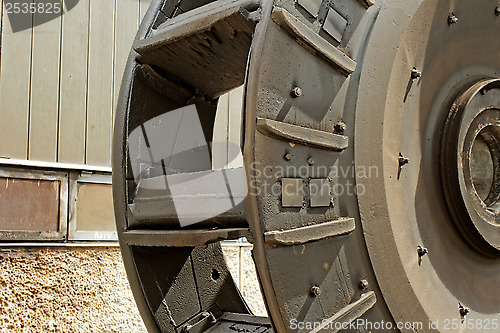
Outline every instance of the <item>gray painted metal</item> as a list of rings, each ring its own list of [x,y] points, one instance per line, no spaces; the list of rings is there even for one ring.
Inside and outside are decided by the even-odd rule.
[[[304,202],[303,195],[303,183],[302,179],[298,178],[282,178],[281,181],[282,194],[281,197],[281,203],[282,207],[302,207]]]
[[[241,314],[239,313],[233,313],[225,312],[220,318],[215,325],[206,331],[208,333],[213,333],[234,332],[232,331],[241,332],[249,332],[268,333],[272,333],[272,328],[268,318]]]
[[[249,230],[244,228],[226,228],[222,229],[176,230],[131,230],[123,232],[122,237],[125,243],[131,246],[149,246],[147,247],[166,246],[173,247],[200,246],[224,240],[236,240],[240,238],[249,236]]]
[[[440,160],[444,125],[453,103],[467,88],[484,79],[498,78],[500,71],[498,57],[500,42],[497,37],[500,22],[493,12],[497,1],[460,1],[450,5],[449,1],[427,0],[423,1],[386,1],[383,5],[366,48],[356,106],[355,141],[355,159],[357,164],[376,166],[381,172],[378,177],[371,179],[357,178],[357,183],[365,185],[366,193],[358,199],[365,239],[377,280],[391,313],[396,320],[416,322],[442,321],[447,318],[458,321],[474,318],[481,321],[498,319],[500,310],[499,291],[483,287],[500,283],[500,268],[498,260],[483,255],[467,242],[464,234],[456,227],[453,209],[447,203],[441,176]],[[402,170],[398,181],[399,153],[410,160]],[[456,24],[448,25],[449,12],[453,12],[460,18]],[[459,304],[473,310],[462,318]],[[422,76],[414,80],[412,74],[414,67]],[[419,246],[428,250],[426,256],[420,256]],[[482,332],[481,328],[472,328],[470,332]],[[448,149],[453,150],[458,147],[449,145]],[[387,22],[399,22],[395,26]]]
[[[285,9],[277,7],[273,11],[272,16],[273,20],[288,31],[295,37],[299,39],[315,51],[322,55],[334,64],[340,68],[345,75],[351,74],[355,69],[356,63],[340,50],[331,45],[317,34],[305,24],[295,17]]]
[[[259,118],[257,121],[257,130],[264,134],[269,134],[277,136],[287,140],[302,143],[308,145],[320,147],[337,151],[341,151],[348,147],[348,137],[346,136],[336,134],[295,125],[269,119]]]
[[[341,330],[334,327],[348,327],[348,325],[361,316],[375,305],[376,301],[376,297],[375,292],[371,291],[366,294],[363,294],[360,299],[348,305],[333,316],[323,321],[321,325],[314,329],[309,332],[312,333],[316,333],[322,330],[327,329],[331,332],[335,333]],[[329,327],[333,327],[333,329],[329,329]]]
[[[325,325],[347,323],[361,319],[369,323],[391,323],[386,332],[444,332],[444,327],[428,327],[429,321],[473,318],[497,320],[500,309],[498,290],[484,287],[500,284],[498,258],[484,255],[453,222],[454,207],[447,202],[442,173],[461,169],[460,164],[441,168],[442,133],[453,102],[468,88],[487,79],[497,82],[500,19],[494,14],[497,0],[454,2],[453,11],[461,20],[449,26],[450,2],[442,0],[359,0],[310,2],[286,0],[196,2],[185,0],[154,2],[138,34],[125,75],[117,112],[113,174],[117,224],[126,268],[140,311],[151,332],[254,330],[286,332],[317,332]],[[163,113],[195,104],[207,143],[212,138],[217,96],[245,83],[244,132],[242,148],[249,191],[241,217],[219,215],[184,228],[173,204],[140,212],[132,209],[146,192],[136,180],[130,160],[148,155],[150,142],[131,159],[128,141],[131,132]],[[217,240],[242,236],[250,228],[253,253],[271,324],[253,317],[236,289],[224,262]],[[485,124],[498,126],[498,92],[487,90],[475,110],[476,114],[493,114]],[[166,166],[151,165],[151,179],[168,175]],[[338,17],[325,26],[325,20],[333,11],[348,22],[344,25]],[[496,131],[488,131],[490,146],[496,147]],[[496,200],[488,199],[489,211],[496,211]],[[396,330],[396,322],[411,325]],[[315,194],[313,186],[328,189]],[[356,330],[363,332],[370,330],[361,324]],[[472,146],[477,133],[466,143]],[[492,152],[493,168],[498,164]],[[324,323],[311,328],[305,324]],[[463,49],[464,40],[470,47]]]
[[[351,217],[334,221],[292,229],[284,231],[272,231],[264,233],[266,244],[271,246],[282,245],[287,245],[304,244],[309,242],[336,236],[342,236],[351,233],[355,228],[355,221]]]

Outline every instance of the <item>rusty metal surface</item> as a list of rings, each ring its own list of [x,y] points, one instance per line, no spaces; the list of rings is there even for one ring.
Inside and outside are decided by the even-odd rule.
[[[200,9],[192,10],[188,19],[179,17],[168,20],[152,32],[148,39],[135,41],[134,48],[140,55],[137,60],[157,67],[177,78],[182,77],[184,84],[198,89],[200,95],[213,99],[234,88],[243,84],[247,56],[251,41],[251,35],[255,25],[255,21],[246,19],[241,12],[242,8],[251,11],[259,5],[257,0],[225,0],[209,4]],[[188,62],[184,61],[188,57]]]
[[[5,240],[33,240],[44,239],[61,240],[66,237],[66,223],[67,211],[66,207],[68,190],[67,185],[67,174],[62,172],[48,172],[26,171],[19,169],[3,168],[0,172],[0,210],[3,214],[0,218],[0,239]]]
[[[13,178],[0,178],[0,210],[3,212],[0,218],[0,230],[7,231],[58,231],[59,219],[59,196],[60,186],[59,181],[40,180],[36,180]]]

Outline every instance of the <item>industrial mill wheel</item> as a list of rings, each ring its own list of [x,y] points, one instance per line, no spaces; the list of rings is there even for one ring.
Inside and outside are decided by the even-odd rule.
[[[371,332],[497,332],[500,324],[500,201],[500,8],[497,0],[469,1],[422,0],[266,0],[170,1],[154,0],[136,37],[124,77],[116,116],[113,161],[113,185],[118,233],[128,277],[142,316],[150,332],[267,332]],[[219,241],[247,237],[254,245],[253,255],[270,320],[253,316],[239,293],[224,262]],[[243,84],[245,92],[241,122],[221,129],[215,120],[219,97]],[[214,141],[214,131],[242,132],[238,144]],[[229,160],[219,163],[216,150],[226,150]]]

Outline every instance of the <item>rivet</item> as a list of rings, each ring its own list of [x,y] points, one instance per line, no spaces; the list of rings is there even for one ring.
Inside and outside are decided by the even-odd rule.
[[[368,288],[369,284],[369,283],[366,279],[362,279],[360,282],[360,287],[362,290],[366,290]]]
[[[313,163],[315,163],[313,158],[311,157],[310,156],[307,160],[307,163],[311,166],[315,164]]]
[[[302,95],[302,91],[300,87],[294,87],[291,91],[291,93],[290,93],[292,97],[296,98],[301,96]]]
[[[422,73],[417,70],[415,66],[411,71],[411,78],[414,80],[421,77],[422,75]]]
[[[184,326],[183,325],[182,332],[185,333],[189,332],[189,330],[194,326],[187,324]]]
[[[459,303],[459,313],[461,317],[462,320],[466,318],[465,317],[469,314],[470,310],[469,308],[463,306],[463,305]]]
[[[495,14],[496,16],[500,16],[500,6],[498,7],[496,7],[495,10]]]
[[[399,180],[401,175],[402,169],[404,166],[410,162],[408,158],[406,158],[401,154],[403,153],[399,153],[398,162],[398,166],[399,166],[398,170],[397,179]]]
[[[422,262],[422,258],[428,253],[428,249],[423,247],[419,245],[417,249],[418,256],[418,265],[421,266]]]
[[[284,159],[287,161],[290,161],[292,157],[293,156],[289,153],[287,153],[284,155]]]
[[[341,134],[345,132],[347,128],[345,122],[341,121],[340,121],[336,123],[334,127],[335,131]]]
[[[316,297],[320,295],[321,293],[321,291],[319,287],[317,286],[312,286],[310,292],[311,290],[311,294]]]
[[[449,14],[448,19],[448,24],[451,25],[452,25],[458,22],[458,20],[459,20],[457,16],[453,13],[453,12]]]
[[[400,167],[401,167],[409,163],[410,162],[408,158],[405,158],[400,152],[399,155],[398,162]]]
[[[428,249],[423,247],[419,245],[417,250],[419,257],[422,257],[428,253]]]

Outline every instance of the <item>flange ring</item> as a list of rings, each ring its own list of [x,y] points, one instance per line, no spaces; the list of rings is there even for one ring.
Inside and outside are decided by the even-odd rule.
[[[500,204],[500,79],[486,79],[478,82],[461,94],[454,102],[449,113],[444,127],[441,150],[441,176],[446,199],[455,223],[462,234],[475,249],[488,256],[500,256],[500,226],[499,222]]]

